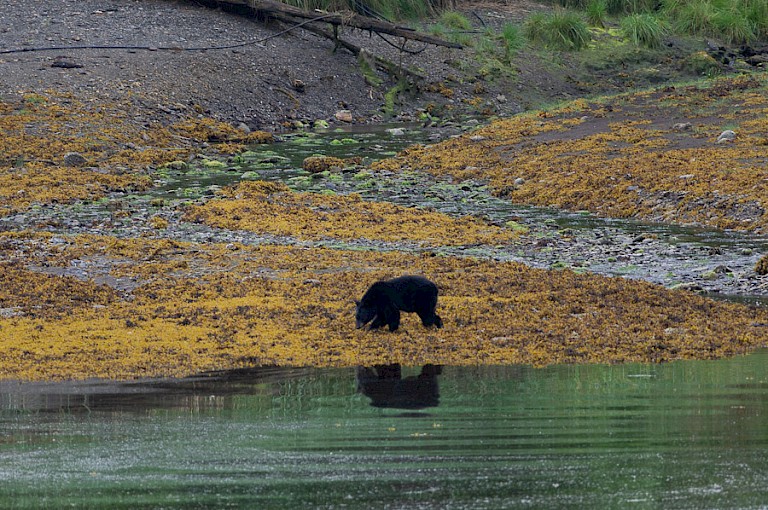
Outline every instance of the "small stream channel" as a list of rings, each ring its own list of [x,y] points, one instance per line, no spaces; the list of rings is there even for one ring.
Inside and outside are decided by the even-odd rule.
[[[314,154],[362,158],[364,163],[390,156],[414,143],[429,143],[447,135],[409,125],[394,134],[388,126],[373,126],[353,131],[335,131],[286,135],[278,144],[253,146],[248,152],[225,161],[196,160],[183,168],[167,168],[157,171],[155,188],[145,195],[115,195],[99,202],[34,208],[28,212],[0,219],[0,228],[18,229],[35,224],[46,230],[67,234],[95,232],[122,237],[153,235],[188,241],[303,244],[394,250],[418,250],[414,245],[359,240],[351,242],[305,242],[250,232],[224,230],[181,222],[177,205],[210,197],[221,187],[247,179],[281,180],[295,189],[325,193],[358,193],[365,199],[391,201],[402,205],[429,207],[453,216],[476,215],[494,224],[528,230],[517,242],[507,246],[470,246],[443,248],[437,251],[449,254],[518,261],[540,268],[567,268],[606,275],[643,279],[669,287],[684,287],[720,297],[761,304],[768,295],[768,279],[754,274],[753,265],[768,249],[768,238],[744,233],[601,218],[590,214],[516,205],[492,196],[482,182],[454,183],[417,172],[373,174],[362,167],[345,172],[311,176],[300,168],[303,159]],[[168,218],[169,227],[157,233],[147,222],[154,214]],[[114,209],[119,208],[123,214],[116,217]]]

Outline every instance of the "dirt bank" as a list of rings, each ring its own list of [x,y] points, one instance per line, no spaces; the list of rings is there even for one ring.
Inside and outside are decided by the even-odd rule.
[[[332,42],[300,29],[279,34],[287,25],[242,16],[188,2],[157,0],[137,2],[130,0],[8,0],[0,14],[0,52],[34,48],[42,51],[0,53],[0,98],[12,99],[23,93],[53,90],[70,93],[81,99],[106,103],[130,101],[138,122],[170,122],[186,116],[205,115],[237,125],[242,122],[254,129],[274,129],[296,120],[310,123],[319,118],[335,122],[335,112],[349,110],[355,123],[386,119],[383,106],[397,81],[380,72],[381,85],[367,84],[356,58],[345,50],[335,51]],[[612,56],[600,53],[576,55],[544,53],[531,46],[520,51],[503,71],[489,52],[479,57],[473,51],[448,49],[410,43],[408,48],[418,54],[401,53],[381,38],[366,33],[344,29],[341,36],[369,51],[426,75],[420,86],[396,95],[391,115],[397,119],[413,119],[419,110],[428,109],[443,120],[465,116],[509,115],[530,107],[596,93],[619,91],[662,80],[693,76],[683,67],[684,53],[696,49],[674,42],[652,55],[619,46],[606,49]],[[498,30],[505,22],[519,22],[533,11],[550,8],[530,1],[511,4],[462,4],[479,37],[485,30]],[[229,47],[235,48],[186,51],[181,49]],[[696,44],[705,48],[703,39]]]
[[[167,121],[178,117],[201,114],[235,123],[243,122],[253,128],[273,128],[288,120],[332,119],[336,111],[348,108],[356,119],[367,120],[379,113],[387,86],[373,87],[365,82],[354,56],[344,51],[333,52],[333,43],[299,29],[276,37],[285,26],[246,17],[186,2],[160,1],[137,2],[125,0],[6,1],[0,17],[0,50],[58,47],[62,49],[0,55],[0,97],[11,98],[23,92],[40,92],[52,89],[73,94],[80,98],[108,102],[131,100],[137,117]],[[437,80],[445,78],[445,70],[434,63],[447,59],[446,50],[428,49],[417,57]],[[66,49],[62,47],[95,46],[206,48],[242,44],[239,48],[222,50],[190,51],[127,49]],[[369,48],[385,45],[362,34],[344,34]],[[300,91],[294,85],[296,79],[304,85]]]

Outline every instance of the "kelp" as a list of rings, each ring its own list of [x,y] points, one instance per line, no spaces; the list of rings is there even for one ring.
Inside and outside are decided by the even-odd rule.
[[[602,99],[591,103],[580,100],[559,109],[518,116],[493,123],[464,136],[431,146],[411,148],[393,159],[375,163],[373,167],[388,170],[417,169],[439,175],[450,175],[457,179],[487,180],[495,193],[517,203],[591,211],[605,216],[708,225],[717,228],[765,232],[768,227],[768,186],[767,132],[768,127],[768,87],[757,78],[741,77],[720,80],[708,87],[681,87]],[[718,137],[728,124],[734,124],[737,134],[735,140],[718,143]]]
[[[674,291],[644,282],[561,271],[536,270],[517,263],[498,263],[468,258],[281,246],[205,245],[143,239],[120,240],[95,236],[60,239],[18,234],[1,239],[5,251],[22,242],[35,241],[36,251],[30,262],[45,264],[49,273],[98,258],[114,277],[135,282],[129,291],[98,284],[88,276],[50,276],[31,273],[15,265],[8,281],[27,280],[27,284],[2,286],[0,306],[7,314],[0,322],[0,377],[28,379],[117,378],[181,376],[202,371],[268,364],[299,366],[348,366],[398,362],[409,364],[585,363],[658,362],[689,358],[708,359],[741,353],[767,343],[768,311],[719,302],[683,291]],[[446,325],[441,329],[425,329],[414,314],[405,314],[398,332],[355,330],[354,303],[373,281],[407,273],[424,274],[440,286],[438,310]]]
[[[188,209],[185,215],[186,220],[226,229],[245,230],[280,236],[289,236],[303,240],[338,239],[344,240],[365,239],[385,241],[410,241],[428,247],[508,243],[519,235],[515,232],[486,223],[474,217],[454,219],[446,215],[425,209],[404,207],[389,203],[364,201],[359,195],[332,195],[294,192],[282,183],[252,181],[223,189],[215,200]]]
[[[198,152],[201,143],[213,140],[221,142],[212,149],[228,153],[243,150],[246,143],[259,143],[272,141],[272,134],[261,132],[245,133],[225,123],[206,118],[188,118],[171,125],[138,122],[130,113],[135,106],[128,102],[111,104],[83,102],[70,95],[48,92],[44,94],[26,94],[22,100],[15,103],[0,101],[0,216],[24,211],[33,206],[98,199],[111,192],[145,190],[152,186],[152,181],[148,173],[152,168],[168,162],[187,158]],[[73,153],[82,157],[82,164],[69,167],[64,158]]]
[[[368,239],[417,246],[419,250],[382,252],[286,245],[203,244],[163,239],[13,232],[0,232],[0,378],[36,380],[102,377],[117,379],[190,375],[197,372],[259,365],[342,366],[400,363],[408,364],[607,363],[710,359],[742,353],[768,343],[768,312],[634,280],[534,269],[518,263],[442,255],[441,246],[504,245],[520,234],[474,217],[456,219],[428,210],[367,201],[359,197],[294,192],[282,184],[256,181],[222,189],[215,198],[186,208],[183,219],[222,228],[244,230],[307,241]],[[764,84],[751,78],[721,80],[706,88],[668,89],[597,101],[577,101],[560,108],[510,118],[431,147],[415,147],[376,166],[488,181],[496,194],[520,202],[592,210],[606,215],[688,221],[760,231],[764,230],[766,101]],[[135,124],[128,105],[88,105],[69,97],[49,94],[29,96],[20,104],[0,103],[0,123],[8,136],[0,139],[0,213],[7,214],[37,206],[152,186],[147,173],[162,162],[187,160],[209,141],[226,154],[258,138],[212,120],[192,119],[173,126]],[[426,275],[440,288],[438,310],[446,327],[426,330],[413,314],[405,314],[398,332],[355,330],[354,303],[374,281],[410,273]],[[737,136],[731,143],[715,143],[722,126],[713,121],[733,123]],[[79,167],[64,167],[63,154],[77,151],[87,162]],[[678,112],[684,119],[669,118],[668,111]]]

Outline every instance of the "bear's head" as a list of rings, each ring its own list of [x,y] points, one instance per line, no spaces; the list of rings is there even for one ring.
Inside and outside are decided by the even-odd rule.
[[[376,318],[376,309],[368,304],[364,304],[359,301],[356,301],[356,328],[359,329],[363,327],[370,322]]]

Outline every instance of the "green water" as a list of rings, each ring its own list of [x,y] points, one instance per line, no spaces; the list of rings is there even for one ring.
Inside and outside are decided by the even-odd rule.
[[[768,501],[768,350],[727,360],[652,365],[523,367],[443,367],[441,374],[416,380],[417,367],[402,370],[411,380],[365,380],[367,396],[357,391],[355,369],[261,369],[170,381],[39,384],[0,383],[0,508],[693,508],[766,508]]]

